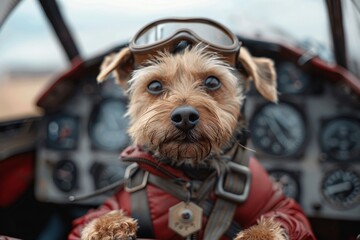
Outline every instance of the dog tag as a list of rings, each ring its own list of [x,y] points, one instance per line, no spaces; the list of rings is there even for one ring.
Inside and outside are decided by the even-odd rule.
[[[174,206],[169,209],[169,227],[174,231],[183,237],[186,237],[200,230],[202,222],[202,215],[203,209],[191,202],[187,203],[181,202]]]

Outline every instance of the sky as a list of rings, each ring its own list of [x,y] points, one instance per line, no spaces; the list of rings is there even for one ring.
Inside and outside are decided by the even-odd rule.
[[[128,41],[139,28],[149,22],[160,18],[177,16],[186,17],[205,17],[214,19],[224,24],[238,34],[251,34],[259,37],[264,33],[269,34],[269,29],[273,29],[278,37],[291,35],[296,39],[316,41],[330,49],[331,46],[324,3],[322,0],[234,0],[183,0],[179,1],[171,0],[123,0],[119,1],[107,0],[58,0],[59,5],[79,47],[80,52],[85,59],[95,56],[101,52]],[[2,74],[11,71],[31,70],[36,71],[62,71],[69,67],[69,63],[51,28],[45,18],[38,1],[34,0],[23,0],[8,19],[0,30],[0,82]]]

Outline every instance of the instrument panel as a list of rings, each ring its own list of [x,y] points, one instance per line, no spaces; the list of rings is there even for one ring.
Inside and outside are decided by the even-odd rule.
[[[116,151],[127,146],[130,140],[126,134],[119,134],[119,132],[123,133],[127,131],[128,120],[125,118],[126,106],[127,101],[120,101],[115,98],[109,98],[104,100],[96,107],[91,115],[89,123],[89,135],[91,139],[92,144],[95,148],[100,149],[106,151]]]
[[[61,115],[54,116],[48,119],[47,128],[47,134],[46,141],[47,147],[54,149],[61,150],[71,150],[77,148],[77,144],[79,140],[79,123],[78,118],[73,116],[63,114]]]
[[[337,116],[337,117],[326,120],[322,125],[320,137],[320,144],[323,156],[327,160],[343,162],[354,162],[359,161],[360,157],[360,120],[352,117],[341,116]]]
[[[301,111],[295,106],[289,103],[283,102],[279,102],[278,104],[268,103],[261,106],[251,119],[250,124],[251,139],[256,148],[267,154],[276,157],[284,157],[293,156],[299,153],[303,148],[306,143],[307,129],[305,119]]]
[[[333,82],[301,69],[293,63],[276,62],[278,77],[279,100],[277,104],[268,103],[254,91],[251,91],[247,99],[246,114],[249,120],[250,139],[249,148],[253,150],[255,155],[267,169],[272,180],[281,187],[286,195],[295,199],[300,203],[308,216],[313,217],[323,217],[334,219],[360,220],[360,196],[359,185],[360,163],[360,103],[359,98],[349,92],[347,87],[338,82]]]
[[[301,194],[301,189],[299,180],[300,178],[299,173],[294,171],[290,171],[282,169],[273,169],[268,171],[269,175],[273,182],[274,182],[279,185],[280,188],[282,188],[283,192],[286,196],[294,199],[299,202]]]
[[[326,174],[322,181],[321,190],[322,195],[329,205],[340,210],[345,209],[350,209],[354,208],[359,205],[360,195],[360,178],[357,172],[349,169],[334,169]]]
[[[331,81],[291,61],[274,58],[278,79],[279,102],[275,104],[268,102],[251,89],[248,95],[245,110],[250,136],[248,147],[253,150],[254,154],[268,171],[272,180],[281,187],[286,195],[298,201],[308,216],[333,219],[360,220],[360,110],[360,98],[349,90],[349,87],[340,82]],[[95,79],[98,72],[97,68],[80,76],[75,93],[55,112],[47,112],[40,125],[37,147],[36,197],[44,202],[69,203],[68,197],[86,195],[109,185],[122,179],[126,166],[118,160],[120,151],[128,145],[130,140],[126,132],[128,121],[125,116],[127,101],[126,94],[110,79],[99,85]],[[102,203],[112,192],[77,203],[94,205]]]
[[[278,91],[283,94],[301,94],[307,92],[311,89],[312,80],[310,75],[303,71],[299,68],[293,63],[289,62],[280,62],[277,66],[277,73]]]
[[[95,73],[81,79],[75,95],[56,111],[47,113],[40,124],[38,140],[37,162],[36,193],[37,198],[43,201],[61,203],[70,203],[68,196],[83,196],[116,182],[123,178],[126,166],[119,161],[119,154],[130,142],[127,132],[128,121],[125,116],[127,100],[120,88],[116,86],[113,78],[98,86]],[[97,204],[105,200],[112,192],[108,192],[86,201],[81,202],[81,204]]]

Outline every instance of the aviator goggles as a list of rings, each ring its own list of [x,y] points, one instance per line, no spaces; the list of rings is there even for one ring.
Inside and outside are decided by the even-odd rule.
[[[177,18],[172,18],[168,19],[162,19],[151,23],[140,29],[130,41],[129,47],[133,55],[134,65],[137,66],[139,65],[149,58],[149,55],[155,55],[159,51],[167,50],[172,53],[181,41],[185,41],[194,46],[198,43],[204,43],[209,50],[217,53],[223,56],[231,66],[236,66],[236,60],[241,44],[236,37],[228,28],[217,22],[208,19],[198,18],[191,18],[187,19]]]

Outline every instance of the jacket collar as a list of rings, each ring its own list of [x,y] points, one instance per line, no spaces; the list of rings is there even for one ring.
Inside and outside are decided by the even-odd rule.
[[[184,172],[180,169],[167,164],[161,162],[157,160],[149,153],[145,151],[139,146],[129,146],[122,152],[120,156],[120,160],[127,162],[135,162],[139,164],[139,167],[151,173],[164,178],[182,179],[188,181],[189,179]]]
[[[128,147],[122,152],[120,156],[120,160],[126,162],[136,162],[139,166],[141,168],[151,173],[163,178],[179,179],[187,181],[192,180],[203,180],[205,179],[216,170],[208,166],[204,166],[192,167],[187,165],[181,166],[174,166],[158,160],[149,153],[139,146],[134,145]],[[233,147],[228,149],[226,153],[229,157],[230,160],[236,151],[238,145],[234,143]]]

